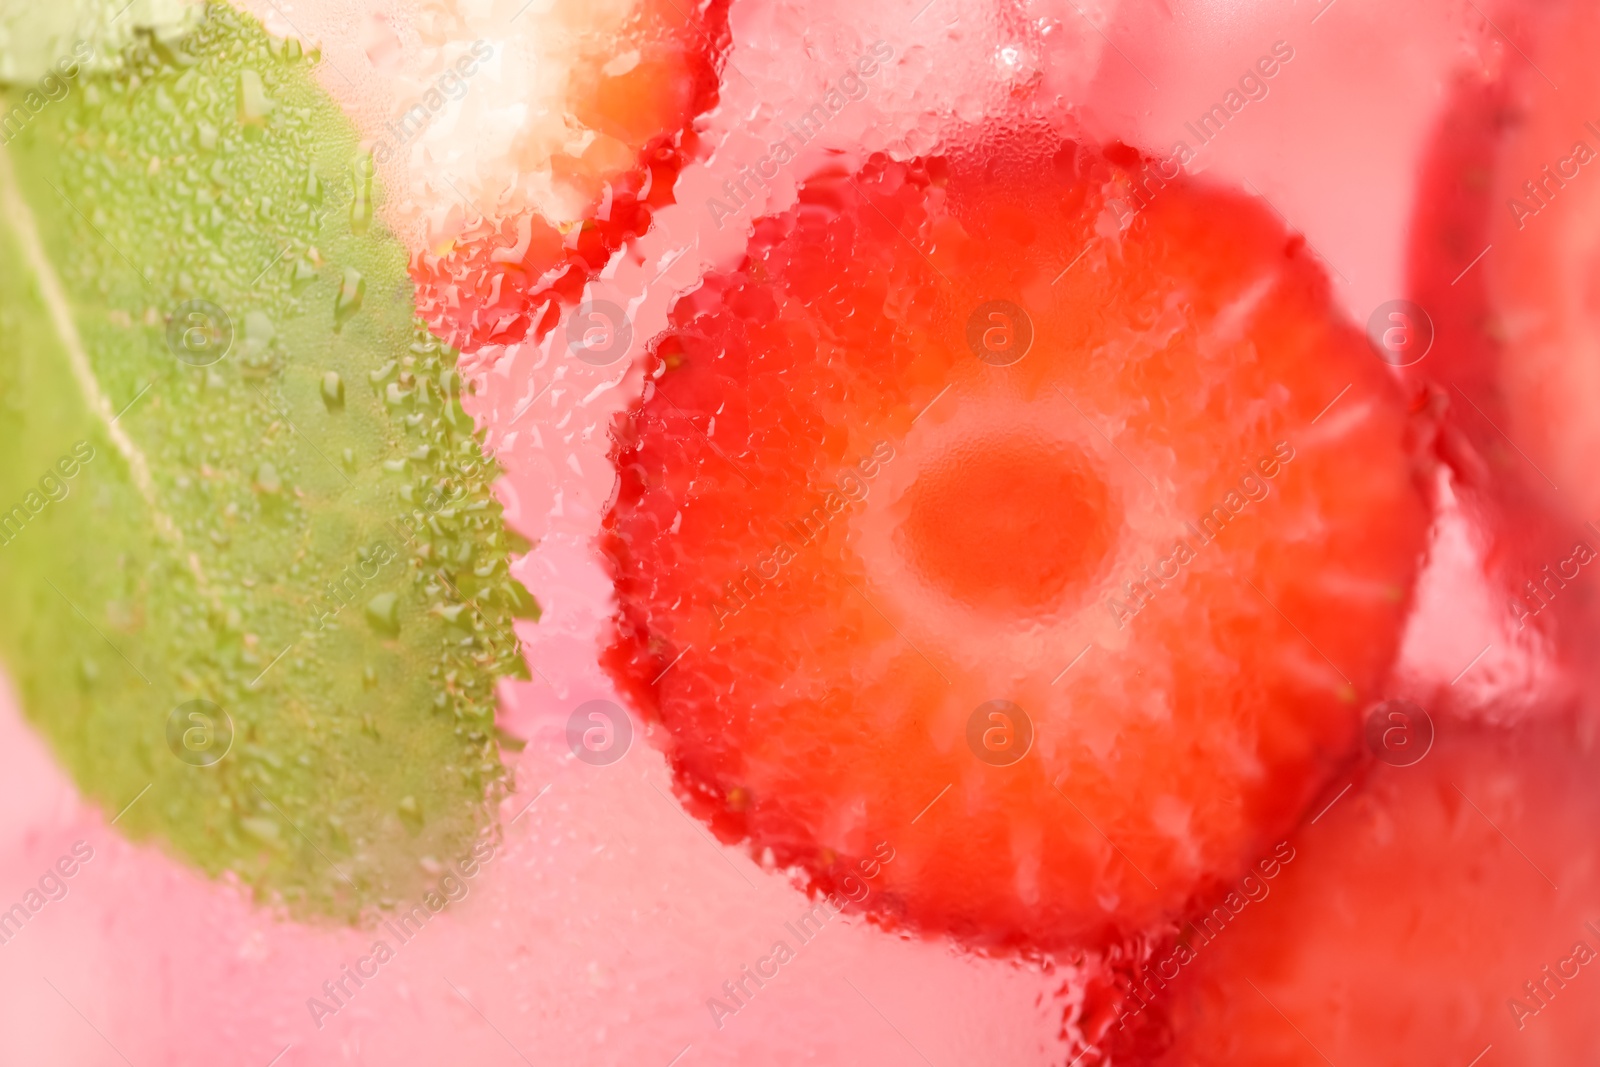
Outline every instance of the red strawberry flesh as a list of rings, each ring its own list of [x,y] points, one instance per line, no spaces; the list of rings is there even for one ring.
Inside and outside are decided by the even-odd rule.
[[[686,802],[727,841],[741,841],[831,890],[883,841],[898,857],[876,874],[864,908],[878,919],[1000,950],[1101,943],[1179,914],[1194,894],[1237,871],[1288,827],[1355,744],[1364,703],[1377,696],[1401,626],[1426,520],[1404,443],[1404,410],[1381,362],[1332,309],[1323,271],[1263,206],[1180,177],[1155,181],[1136,154],[1011,142],[982,159],[941,157],[813,178],[792,211],[757,223],[746,261],[681,299],[655,349],[644,401],[618,428],[620,485],[603,537],[621,606],[609,667],[666,745]]]

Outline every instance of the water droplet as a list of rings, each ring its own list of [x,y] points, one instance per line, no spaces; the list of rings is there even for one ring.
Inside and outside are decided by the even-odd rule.
[[[383,636],[397,637],[400,629],[398,614],[398,598],[394,592],[385,592],[374,597],[365,605],[364,614],[367,622],[374,631]]]
[[[300,292],[316,278],[317,270],[311,259],[300,257],[295,262],[291,282],[291,286],[296,293]]]
[[[536,599],[518,581],[514,580],[503,583],[502,588],[504,598],[515,618],[531,620],[536,622],[541,618],[542,610]]]
[[[360,310],[365,292],[365,281],[361,273],[353,267],[346,267],[336,300],[334,312],[335,328],[339,328]]]
[[[244,317],[244,351],[247,356],[258,357],[266,351],[276,334],[272,321],[265,313],[259,310],[249,310]]]
[[[327,371],[323,377],[321,387],[321,396],[326,407],[329,412],[340,410],[344,407],[345,399],[344,384],[339,374],[333,371]]]
[[[264,817],[247,817],[239,820],[241,827],[253,836],[264,843],[275,844],[279,841],[279,828],[276,822],[270,818]]]
[[[259,73],[249,68],[240,72],[238,83],[238,107],[237,116],[240,124],[247,125],[264,126],[274,106],[274,102],[267,95]]]
[[[462,619],[467,606],[463,604],[447,605],[435,604],[430,613],[439,616],[448,624],[462,626],[470,625],[471,618]]]
[[[352,232],[360,234],[367,230],[371,222],[373,214],[372,185],[374,169],[370,154],[361,154],[352,162],[352,178],[353,194],[350,210],[350,220]]]
[[[255,486],[261,493],[269,495],[276,495],[282,491],[282,483],[281,476],[272,462],[268,461],[263,463],[258,467],[255,477]]]

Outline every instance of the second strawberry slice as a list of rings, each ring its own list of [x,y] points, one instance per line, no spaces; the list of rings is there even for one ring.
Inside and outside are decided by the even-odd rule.
[[[995,949],[1102,943],[1169,918],[1271,847],[1355,742],[1362,711],[1378,693],[1399,635],[1427,521],[1405,446],[1402,403],[1360,334],[1336,317],[1321,270],[1262,206],[1200,185],[1127,149],[1011,143],[975,155],[872,162],[859,174],[819,174],[788,213],[757,223],[746,261],[682,299],[655,351],[644,402],[619,429],[620,486],[603,538],[621,603],[610,668],[647,718],[659,723],[684,796],[726,841],[748,841],[768,863],[802,868],[813,888],[859,896],[877,919]]]

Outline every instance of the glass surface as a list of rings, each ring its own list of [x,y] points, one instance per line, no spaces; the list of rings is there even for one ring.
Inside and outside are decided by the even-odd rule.
[[[0,1064],[473,1064],[1582,1065],[1600,1050],[1596,629],[1600,416],[1598,11],[1576,0],[777,2],[762,0],[285,0],[0,2]]]

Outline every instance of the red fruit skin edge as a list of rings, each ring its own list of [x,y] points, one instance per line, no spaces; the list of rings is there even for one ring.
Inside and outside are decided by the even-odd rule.
[[[561,308],[577,304],[586,285],[628,242],[647,232],[656,211],[674,202],[675,182],[685,166],[702,155],[705,147],[691,125],[653,138],[641,151],[637,166],[611,181],[609,203],[591,205],[591,214],[564,236],[536,213],[499,221],[496,232],[460,243],[442,258],[421,250],[411,256],[410,271],[417,290],[417,310],[437,337],[467,352],[491,344],[509,345],[531,337],[539,341],[559,322]],[[728,13],[731,0],[708,0],[692,20],[704,35],[694,42],[694,84],[688,121],[717,106],[721,69],[731,41]]]
[[[1499,429],[1512,423],[1508,402],[1497,381],[1504,360],[1516,357],[1503,341],[1483,259],[1494,238],[1496,173],[1501,155],[1523,119],[1522,85],[1540,75],[1514,54],[1497,75],[1462,71],[1439,121],[1419,173],[1406,270],[1407,295],[1428,312],[1436,332],[1432,351],[1422,362],[1397,371],[1410,399],[1419,451],[1450,470],[1464,514],[1488,540],[1483,569],[1495,605],[1504,604],[1508,615],[1525,582],[1570,553],[1576,539],[1586,535],[1581,523],[1565,512],[1557,495],[1506,440]],[[1524,654],[1534,655],[1536,642],[1554,650],[1559,670],[1545,702],[1559,714],[1578,714],[1587,702],[1572,679],[1593,670],[1600,644],[1593,632],[1600,615],[1600,595],[1581,582],[1569,584],[1562,594],[1514,635]],[[1496,23],[1518,41],[1536,40],[1560,24],[1555,12],[1529,13],[1520,6],[1496,15]],[[1466,691],[1442,685],[1426,696],[1431,707],[1476,718],[1489,713]],[[1433,506],[1439,505],[1436,485],[1429,480]]]

